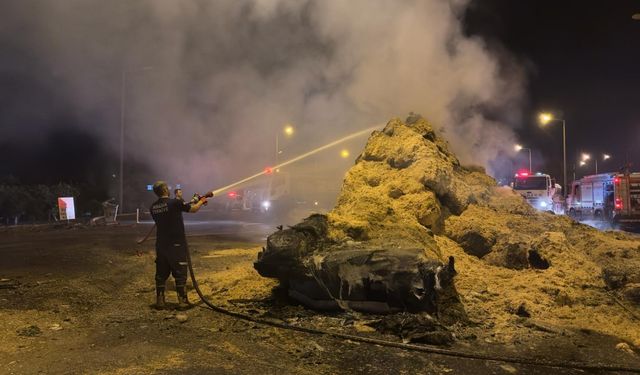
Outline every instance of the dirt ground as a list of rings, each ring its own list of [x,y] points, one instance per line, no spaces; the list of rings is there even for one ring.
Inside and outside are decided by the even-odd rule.
[[[581,370],[462,358],[418,352],[298,332],[235,319],[199,305],[185,312],[175,310],[175,294],[168,290],[169,308],[161,311],[153,310],[154,288],[153,240],[136,247],[135,240],[143,235],[147,228],[121,225],[112,227],[40,229],[0,229],[0,336],[0,373],[5,374],[341,374],[359,373],[376,374],[514,374],[569,374],[586,373]],[[398,337],[380,335],[362,323],[377,317],[349,313],[318,313],[289,303],[278,295],[277,283],[260,277],[251,267],[263,243],[247,242],[232,236],[200,236],[189,238],[195,269],[204,291],[216,305],[234,311],[300,326],[317,328],[400,342]],[[472,353],[482,353],[561,362],[574,362],[640,368],[639,356],[618,337],[607,336],[588,329],[560,331],[522,318],[523,335],[505,340],[482,324],[472,327],[453,327],[457,340],[449,349]],[[190,290],[190,300],[197,301],[196,293]],[[604,371],[586,371],[590,373],[609,373]]]

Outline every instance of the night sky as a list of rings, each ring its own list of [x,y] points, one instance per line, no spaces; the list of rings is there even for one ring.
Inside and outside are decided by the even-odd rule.
[[[529,75],[527,95],[529,100],[525,107],[524,123],[517,129],[523,146],[532,148],[534,170],[549,171],[560,179],[562,160],[561,127],[559,122],[544,130],[537,125],[536,113],[541,110],[552,111],[566,120],[568,179],[571,180],[573,165],[581,152],[612,154],[612,159],[598,166],[599,172],[614,170],[623,165],[626,158],[634,164],[633,169],[637,171],[640,157],[640,106],[638,93],[640,89],[640,21],[631,20],[632,14],[640,12],[640,1],[559,1],[539,0],[533,1],[479,0],[473,2],[466,20],[467,32],[483,36],[491,43],[506,49],[528,68]],[[594,172],[592,165],[578,168],[577,175]],[[520,165],[526,168],[527,150],[521,152]],[[540,165],[542,155],[545,164]]]
[[[559,122],[543,130],[536,124],[536,116],[539,110],[552,111],[567,122],[567,151],[569,180],[579,152],[609,153],[613,159],[599,166],[599,171],[616,170],[628,159],[638,169],[640,155],[640,108],[637,94],[640,87],[640,21],[631,20],[632,15],[640,11],[640,1],[623,0],[565,1],[535,0],[473,0],[462,20],[465,33],[483,38],[488,48],[499,58],[516,62],[526,74],[526,88],[521,110],[524,114],[517,123],[511,123],[523,145],[532,149],[534,170],[547,171],[560,180],[562,155],[561,128]],[[89,113],[78,108],[72,97],[66,97],[53,89],[61,78],[38,58],[37,45],[22,44],[23,40],[14,29],[5,29],[0,25],[0,133],[4,139],[0,139],[0,178],[11,175],[26,183],[54,183],[61,180],[99,184],[107,183],[117,165],[117,152],[104,146],[98,136],[85,131],[80,122],[93,121],[102,125],[118,123],[117,102],[111,107],[114,111]],[[119,76],[116,68],[113,73],[113,87],[94,88],[110,90],[112,98],[117,99]],[[526,152],[521,152],[514,161],[517,166],[526,167]],[[10,6],[1,12],[8,18],[17,7]],[[583,167],[577,175],[592,171]],[[50,125],[41,132],[43,122]],[[501,113],[495,113],[495,118],[502,119]],[[108,65],[109,61],[96,63]]]

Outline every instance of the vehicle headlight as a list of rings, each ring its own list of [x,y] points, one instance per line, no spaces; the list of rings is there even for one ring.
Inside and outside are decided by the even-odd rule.
[[[271,205],[271,202],[269,201],[263,201],[262,203],[262,207],[265,209],[269,209]]]
[[[540,207],[545,208],[547,207],[547,202],[543,201],[539,203]]]

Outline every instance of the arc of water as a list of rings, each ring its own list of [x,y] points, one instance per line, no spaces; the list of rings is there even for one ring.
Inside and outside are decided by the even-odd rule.
[[[215,190],[211,191],[214,196],[216,196],[236,186],[261,176],[270,173],[274,170],[291,164],[301,160],[322,151],[354,138],[355,138],[380,128],[382,125],[377,125],[372,127],[356,132],[332,142],[300,155],[277,165],[233,183]]]

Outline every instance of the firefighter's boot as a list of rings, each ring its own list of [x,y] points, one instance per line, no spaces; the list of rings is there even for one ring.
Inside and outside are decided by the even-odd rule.
[[[191,308],[192,306],[189,301],[187,296],[186,289],[187,288],[177,288],[178,300],[178,309],[181,310],[186,310]]]
[[[156,303],[154,307],[159,310],[164,309],[166,306],[165,300],[165,296],[164,292],[158,292],[156,298]]]

